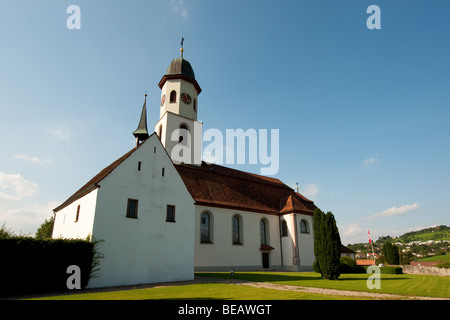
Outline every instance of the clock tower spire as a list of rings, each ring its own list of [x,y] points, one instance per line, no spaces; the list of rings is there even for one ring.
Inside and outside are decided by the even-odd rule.
[[[162,143],[171,157],[173,161],[195,164],[201,164],[201,153],[202,123],[197,121],[198,105],[198,96],[202,91],[195,77],[195,74],[191,65],[183,56],[184,50],[184,38],[181,39],[180,57],[172,60],[165,74],[160,81],[158,85],[161,90],[160,118],[155,127],[155,131],[158,135]],[[181,161],[174,159],[181,155]]]

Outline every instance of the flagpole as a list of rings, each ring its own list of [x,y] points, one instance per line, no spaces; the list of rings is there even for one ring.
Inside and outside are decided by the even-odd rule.
[[[369,241],[371,245],[373,258],[374,264],[375,265],[376,265],[374,253],[373,242],[371,239],[370,234],[370,230],[368,230]]]

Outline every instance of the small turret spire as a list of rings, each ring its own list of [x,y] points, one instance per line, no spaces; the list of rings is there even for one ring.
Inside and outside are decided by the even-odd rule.
[[[138,127],[133,133],[133,134],[136,138],[136,146],[138,146],[140,141],[142,141],[149,137],[147,126],[146,106],[146,101],[147,93],[145,93],[144,105],[143,106],[140,121]]]

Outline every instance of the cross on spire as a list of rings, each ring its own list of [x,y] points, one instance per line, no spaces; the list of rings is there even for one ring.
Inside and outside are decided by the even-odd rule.
[[[183,58],[183,54],[184,50],[183,45],[184,41],[184,37],[182,37],[181,40],[181,45],[180,43],[181,47],[180,50],[181,54],[181,58]]]

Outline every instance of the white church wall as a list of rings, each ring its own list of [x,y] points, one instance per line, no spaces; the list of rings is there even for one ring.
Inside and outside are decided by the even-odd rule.
[[[92,235],[93,226],[96,204],[98,189],[95,189],[56,213],[52,235],[52,238],[79,239],[85,239]],[[77,211],[78,213],[78,220],[77,217]]]
[[[155,132],[159,133],[160,128],[162,125],[161,136],[161,141],[168,153],[174,161],[182,162],[192,164],[197,160],[199,163],[201,160],[202,126],[202,122],[195,121],[167,111],[155,126]],[[191,148],[191,154],[185,158],[178,153],[176,154],[171,154],[174,147],[180,144],[179,139],[179,135],[174,136],[173,142],[172,139],[172,134],[184,124],[188,129],[191,139],[186,145]],[[199,144],[197,148],[194,147],[194,142]]]
[[[100,269],[97,273],[98,277],[90,280],[88,287],[96,287],[183,280],[193,280],[194,250],[194,207],[192,198],[160,143],[156,135],[153,135],[100,183],[97,207],[93,233],[96,240],[103,240],[98,247],[104,257],[100,262]],[[138,214],[136,219],[126,217],[127,211],[128,199],[138,199]],[[166,222],[167,205],[175,205],[175,222]],[[141,171],[138,170],[138,161],[141,161]]]
[[[260,220],[264,218],[267,222],[267,228],[268,244],[275,249],[270,251],[269,258],[270,268],[280,268],[281,262],[280,247],[279,216],[222,208],[196,205],[195,226],[195,270],[230,270],[231,267],[237,270],[262,270],[262,257],[260,235]],[[203,212],[207,212],[212,216],[210,229],[212,234],[211,243],[201,243],[200,232],[200,217]],[[238,215],[241,219],[241,244],[233,244],[232,231],[232,219],[234,215]]]
[[[299,243],[300,271],[307,271],[312,270],[312,265],[315,260],[314,249],[314,242],[313,221],[313,217],[309,215],[297,214],[297,219],[298,227],[297,225]],[[306,233],[302,232],[300,223],[303,219],[307,223],[308,228]]]

